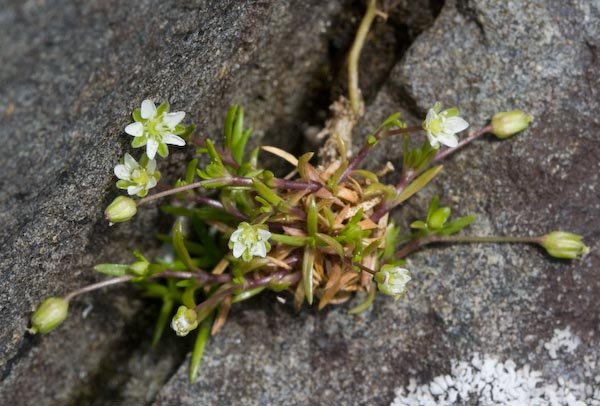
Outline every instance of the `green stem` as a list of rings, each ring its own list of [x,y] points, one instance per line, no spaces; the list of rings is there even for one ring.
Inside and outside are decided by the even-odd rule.
[[[439,242],[448,243],[532,243],[539,244],[543,237],[503,236],[436,236],[429,238],[429,243],[435,243]]]
[[[543,237],[538,236],[534,237],[516,236],[430,236],[420,239],[416,239],[408,243],[399,251],[395,255],[396,258],[403,258],[429,244],[438,243],[511,243],[534,244],[539,244],[543,241]]]
[[[358,70],[359,58],[368,33],[375,17],[377,13],[376,2],[375,0],[368,0],[367,9],[358,29],[351,49],[349,54],[348,63],[348,88],[350,102],[352,110],[355,116],[358,117],[362,115],[362,98],[359,87]]]

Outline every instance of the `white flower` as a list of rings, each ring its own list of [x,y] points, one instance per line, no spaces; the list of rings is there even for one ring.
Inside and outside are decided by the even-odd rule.
[[[229,248],[233,250],[233,255],[236,259],[241,257],[245,261],[250,261],[254,256],[265,257],[271,247],[268,241],[272,234],[267,230],[250,224],[246,222],[242,222],[232,234],[229,241]]]
[[[197,314],[194,309],[190,309],[185,306],[180,306],[176,314],[173,318],[171,324],[171,328],[175,331],[178,336],[186,336],[188,333],[197,328],[198,324]]]
[[[149,189],[154,188],[160,178],[160,174],[156,169],[156,161],[143,156],[139,164],[130,154],[126,153],[124,157],[124,163],[115,166],[114,171],[115,175],[120,179],[117,183],[117,187],[121,189],[126,189],[129,195],[136,195],[139,197],[143,197],[147,195]]]
[[[187,132],[188,128],[180,124],[185,116],[185,112],[181,111],[177,112],[169,112],[169,103],[163,103],[157,108],[153,101],[147,99],[142,102],[140,109],[136,109],[132,115],[135,122],[126,126],[125,132],[133,137],[132,146],[136,148],[146,145],[146,152],[149,158],[153,160],[157,152],[162,157],[168,156],[168,148],[167,144],[181,146],[185,145],[185,140],[179,136]]]
[[[411,279],[410,274],[408,270],[400,267],[396,267],[389,265],[385,265],[381,267],[380,271],[375,274],[374,278],[378,284],[378,288],[383,294],[394,296],[397,300],[406,290],[406,285]]]
[[[459,110],[455,108],[451,108],[440,112],[442,105],[438,102],[428,111],[423,127],[426,132],[430,143],[433,148],[439,148],[440,144],[455,148],[458,144],[458,140],[456,133],[460,132],[468,128],[469,124],[462,118],[458,116]]]

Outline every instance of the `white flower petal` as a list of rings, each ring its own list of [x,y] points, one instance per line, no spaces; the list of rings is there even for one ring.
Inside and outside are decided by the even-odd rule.
[[[261,229],[259,227],[258,232],[259,240],[263,241],[267,241],[271,237],[271,233],[267,230]]]
[[[186,113],[182,111],[178,111],[180,112],[173,112],[165,114],[164,113],[163,119],[163,123],[169,127],[170,129],[174,129],[176,125],[178,125],[184,118]]]
[[[147,142],[147,147],[146,152],[149,159],[154,159],[155,156],[159,145],[158,141],[152,138],[149,138]]]
[[[450,133],[457,133],[464,130],[470,126],[463,118],[456,116],[458,117],[452,117],[448,118],[443,122],[442,127],[443,132]]]
[[[265,257],[267,253],[266,248],[266,246],[264,242],[257,242],[252,248],[251,254],[254,256]]]
[[[231,234],[230,241],[236,242],[239,241],[240,236],[243,230],[239,228],[238,228]]]
[[[135,169],[139,168],[140,165],[138,163],[129,153],[125,153],[124,158],[124,163],[127,169],[129,169],[129,171],[133,171]]]
[[[127,188],[127,191],[129,195],[134,195],[141,191],[144,187],[139,185],[132,185]]]
[[[427,137],[431,146],[434,148],[439,148],[439,143],[437,139],[432,133],[428,131],[427,133]]]
[[[245,245],[244,245],[240,243],[235,243],[233,249],[233,255],[236,259],[237,258],[241,257],[244,252],[246,248]]]
[[[146,166],[146,169],[147,173],[151,175],[155,172],[156,168],[156,160],[152,159],[151,158]]]
[[[157,184],[157,180],[155,178],[151,177],[148,181],[146,185],[146,189],[150,189],[155,187]]]
[[[143,124],[139,122],[135,122],[130,124],[125,127],[125,131],[126,133],[135,137],[139,137],[143,135],[144,133],[144,128]]]
[[[185,144],[185,140],[178,136],[170,133],[163,134],[162,141],[162,142],[168,144],[170,144],[180,146],[184,146]]]
[[[156,116],[156,107],[153,101],[148,99],[147,99],[142,102],[141,107],[141,114],[142,118],[146,119],[150,119]]]
[[[115,175],[120,179],[125,180],[130,180],[130,172],[126,166],[122,164],[118,164],[120,165],[115,166],[114,171]]]
[[[426,124],[428,124],[437,117],[437,113],[432,109],[429,109],[425,120]]]
[[[452,148],[456,147],[458,144],[458,139],[455,134],[443,133],[439,133],[437,137],[437,141],[438,141],[442,144]]]

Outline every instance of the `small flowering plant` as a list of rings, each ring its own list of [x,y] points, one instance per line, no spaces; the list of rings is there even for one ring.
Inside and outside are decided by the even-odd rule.
[[[127,125],[123,131],[133,137],[132,148],[146,147],[139,161],[127,153],[114,170],[118,188],[127,191],[106,207],[105,216],[110,223],[124,222],[134,217],[139,208],[170,197],[160,209],[175,218],[171,234],[158,237],[172,249],[173,255],[149,259],[140,252],[134,252],[135,260],[128,264],[99,263],[94,269],[110,278],[59,297],[47,298],[32,315],[30,333],[47,333],[59,326],[66,318],[70,301],[81,294],[120,283],[132,282],[147,295],[162,301],[152,343],[157,344],[168,326],[180,337],[198,331],[191,358],[190,381],[196,380],[207,339],[222,328],[233,305],[266,291],[289,295],[298,309],[305,302],[318,308],[345,303],[358,293],[363,301],[348,310],[352,315],[369,309],[378,292],[399,299],[411,286],[411,270],[406,267],[407,256],[434,243],[523,243],[539,245],[555,258],[573,259],[585,255],[588,250],[579,235],[557,230],[543,236],[471,236],[462,231],[475,221],[475,216],[452,218],[451,208],[440,206],[439,198],[433,198],[423,219],[414,220],[408,229],[402,229],[393,222],[390,213],[428,185],[442,170],[441,161],[488,133],[504,139],[526,129],[533,118],[519,110],[498,113],[492,117],[491,124],[471,132],[466,138],[458,139],[469,126],[457,108],[443,109],[438,102],[429,110],[421,126],[408,126],[397,112],[391,115],[365,137],[364,143],[353,155],[348,141],[363,109],[357,84],[357,58],[349,58],[349,100],[342,98],[336,108],[346,110],[328,122],[337,150],[317,163],[310,152],[299,156],[272,146],[247,147],[252,131],[244,127],[244,110],[239,106],[232,106],[225,117],[221,142],[190,137],[195,127],[182,125],[185,112],[169,112],[169,105],[146,100],[132,114],[134,123]],[[393,136],[403,137],[403,150],[397,184],[386,184],[377,173],[361,169],[361,163],[378,144]],[[168,156],[168,145],[184,146],[188,143],[196,147],[196,157],[190,161],[184,177],[160,192],[148,194],[161,178],[154,158]],[[277,156],[291,167],[288,175],[280,177],[260,165],[259,155],[267,153]],[[375,13],[375,2],[371,0],[351,51],[359,53]],[[410,139],[420,135],[422,143],[411,147]],[[200,156],[206,164],[200,167]]]

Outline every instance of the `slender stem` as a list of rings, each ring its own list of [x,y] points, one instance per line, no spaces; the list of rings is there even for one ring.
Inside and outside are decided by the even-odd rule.
[[[534,237],[516,236],[445,236],[435,236],[429,238],[429,243],[439,243],[437,242],[446,243],[533,243],[537,244],[541,242],[543,238],[538,236]]]
[[[488,125],[476,131],[461,141],[459,143],[456,147],[446,149],[442,151],[438,152],[438,153],[433,160],[432,163],[435,163],[443,159],[459,150],[463,148],[484,134],[488,133],[488,132],[492,131],[492,126]]]
[[[492,129],[491,124],[476,131],[460,142],[456,147],[444,149],[443,151],[438,152],[432,161],[432,164],[436,163],[457,151],[463,148],[481,136],[491,131]],[[396,190],[397,194],[401,193],[421,172],[417,172],[412,170],[407,170],[402,176],[396,186]],[[375,210],[371,217],[371,221],[378,222],[380,218],[384,216],[388,211],[392,210],[395,206],[389,206],[383,201]],[[390,133],[397,134],[399,130],[395,130],[388,132]]]
[[[281,189],[299,190],[303,190],[307,189],[313,192],[316,191],[322,187],[320,183],[313,181],[306,182],[275,178],[270,183],[275,187]]]
[[[227,274],[215,275],[204,272],[200,273],[196,272],[186,272],[165,270],[149,277],[149,279],[167,278],[188,279],[196,278],[203,282],[218,283],[224,283],[231,280],[231,275]],[[116,277],[82,287],[67,294],[64,299],[68,301],[75,297],[85,293],[100,289],[105,287],[130,281],[135,277],[132,275],[126,275],[124,276]]]
[[[194,189],[208,187],[219,185],[245,187],[250,187],[254,184],[252,178],[236,176],[232,176],[230,177],[217,178],[205,180],[174,188],[148,196],[138,201],[137,204],[139,206],[170,195]],[[309,182],[295,181],[275,178],[271,180],[273,186],[280,189],[288,189],[301,190],[308,189],[312,191],[318,190],[321,186],[318,182],[313,181]],[[213,202],[212,205],[217,204]]]
[[[404,258],[410,254],[429,244],[438,243],[514,243],[535,244],[539,244],[543,241],[543,237],[538,236],[534,237],[518,236],[431,236],[414,240],[402,247],[402,249],[395,254],[396,258]]]
[[[370,142],[367,140],[356,155],[351,159],[347,167],[342,174],[339,179],[338,183],[345,181],[349,175],[366,157],[370,151],[374,146],[378,142]],[[373,137],[378,141],[382,138],[389,136],[402,134],[406,134],[411,132],[415,132],[421,130],[421,127],[418,127],[410,127],[387,131],[376,131]]]
[[[360,55],[372,23],[377,13],[376,0],[369,0],[368,3],[366,12],[359,26],[351,49],[349,54],[348,65],[348,88],[350,102],[354,115],[358,117],[362,115],[362,97],[360,93],[358,75],[358,67]]]
[[[89,285],[71,292],[64,297],[65,300],[68,301],[77,296],[82,294],[109,286],[126,282],[134,277],[130,275],[126,275],[128,276],[124,276],[113,278],[96,283]]]

